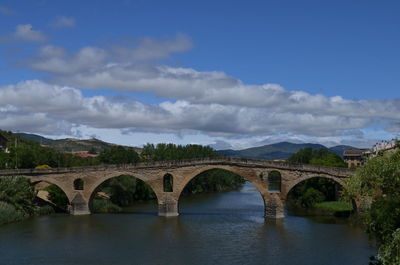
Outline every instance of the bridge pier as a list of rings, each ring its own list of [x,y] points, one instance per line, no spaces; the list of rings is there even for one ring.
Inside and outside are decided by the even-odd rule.
[[[174,200],[166,200],[168,201],[159,202],[158,207],[158,214],[159,216],[170,217],[177,216],[179,215],[178,210],[178,202]]]
[[[284,218],[284,204],[280,198],[278,193],[269,193],[267,197],[268,198],[264,198],[265,204],[265,215],[264,213],[265,218],[277,219]]]
[[[82,195],[83,194],[77,193],[74,198],[71,202],[69,209],[69,213],[72,215],[87,215],[91,213],[90,210],[88,201],[86,201]]]

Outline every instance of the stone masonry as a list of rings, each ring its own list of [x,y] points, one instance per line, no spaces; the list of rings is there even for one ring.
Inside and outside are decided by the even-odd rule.
[[[97,187],[106,180],[122,175],[131,175],[149,184],[157,196],[159,216],[179,216],[179,198],[187,183],[202,172],[213,169],[225,169],[240,175],[255,186],[264,200],[266,218],[283,218],[286,198],[290,190],[297,184],[307,179],[315,177],[330,178],[342,186],[347,178],[353,176],[354,171],[350,169],[329,167],[301,164],[294,164],[283,162],[234,158],[218,158],[214,159],[191,160],[145,163],[140,163],[133,165],[114,165],[87,167],[40,169],[0,170],[0,176],[23,176],[29,178],[33,184],[45,182],[57,185],[66,193],[70,203],[70,213],[74,215],[90,214],[90,206]],[[272,171],[278,171],[281,176],[281,186],[280,191],[268,191],[268,174]],[[164,192],[163,179],[166,174],[171,174],[173,178],[173,188],[171,192]],[[83,180],[83,190],[76,190],[73,183],[78,179]]]

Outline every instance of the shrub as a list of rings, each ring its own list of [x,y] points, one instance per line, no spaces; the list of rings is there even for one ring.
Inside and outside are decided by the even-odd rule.
[[[13,222],[22,220],[26,218],[28,216],[22,212],[17,210],[13,205],[3,202],[0,201],[0,225]]]
[[[27,214],[33,214],[35,206],[34,205],[34,200],[36,196],[36,192],[28,179],[21,177],[4,177],[0,179],[0,201],[6,202],[6,203],[10,204],[15,207],[17,211],[20,211]]]
[[[117,205],[116,205],[109,200],[101,199],[94,199],[92,203],[92,211],[98,213],[112,213],[121,212],[122,209]]]

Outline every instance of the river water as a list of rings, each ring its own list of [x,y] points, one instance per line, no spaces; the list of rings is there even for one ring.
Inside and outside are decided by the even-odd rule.
[[[282,221],[264,220],[263,215],[263,205],[262,198],[252,185],[246,183],[241,190],[181,198],[179,217],[166,218],[156,216],[156,202],[138,204],[121,214],[95,214],[88,216],[57,215],[37,217],[21,222],[0,227],[0,265],[47,264],[51,265],[102,264],[112,265],[127,264],[217,264],[323,265],[367,265],[369,256],[374,255],[375,249],[361,229],[350,226],[345,219],[331,218],[311,218],[288,216]]]

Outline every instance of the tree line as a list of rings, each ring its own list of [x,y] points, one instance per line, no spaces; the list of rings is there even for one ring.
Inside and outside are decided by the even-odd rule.
[[[162,143],[156,144],[146,144],[139,155],[134,148],[121,146],[114,146],[110,148],[101,150],[97,157],[82,158],[69,153],[60,152],[50,148],[42,146],[38,143],[17,137],[9,132],[0,132],[9,139],[8,146],[10,153],[0,153],[0,168],[29,168],[87,166],[106,164],[134,164],[140,162],[178,160],[219,157],[220,155],[212,147],[191,144],[183,146],[179,145]],[[97,190],[98,194],[106,194],[110,199],[104,199],[104,196],[97,196],[93,201],[93,207],[94,211],[105,212],[113,212],[118,211],[123,207],[138,201],[151,200],[156,198],[150,186],[133,176],[118,176],[102,183]],[[233,189],[240,187],[244,182],[241,177],[228,171],[220,170],[212,170],[201,174],[188,184],[183,193],[185,195],[210,192]],[[68,204],[68,200],[62,190],[53,184],[45,188],[49,195],[49,199],[61,207],[66,208]],[[95,153],[94,150],[90,153]]]

